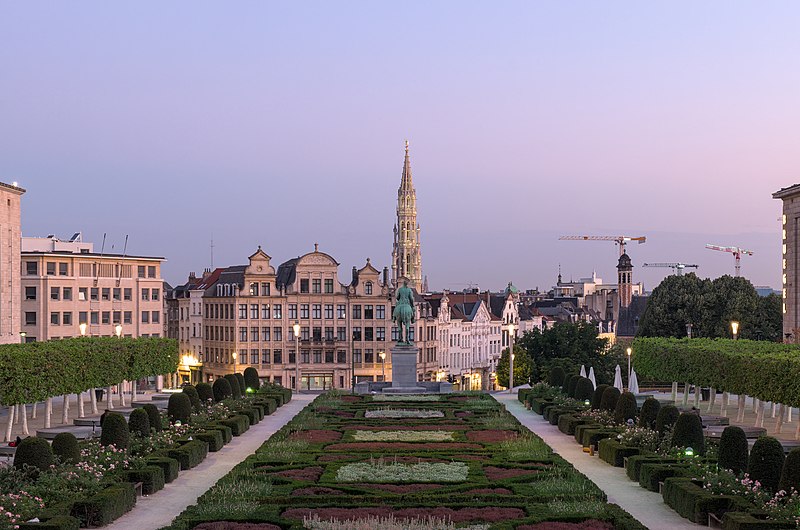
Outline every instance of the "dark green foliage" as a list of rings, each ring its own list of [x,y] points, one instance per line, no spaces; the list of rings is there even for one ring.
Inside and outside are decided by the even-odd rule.
[[[73,504],[71,515],[81,520],[81,527],[94,527],[105,526],[120,517],[134,507],[136,500],[136,495],[133,484],[129,482],[121,482],[113,485],[86,499],[80,499]]]
[[[603,384],[599,384],[596,388],[593,393],[591,407],[594,411],[601,408],[601,403],[603,394],[606,389],[609,388],[609,385]]]
[[[148,465],[152,465],[161,467],[164,474],[165,483],[169,483],[178,477],[180,469],[180,463],[175,459],[164,456],[150,456],[145,459],[145,463]]]
[[[56,455],[61,463],[74,464],[80,461],[80,447],[77,439],[73,434],[66,432],[58,434],[53,440],[51,448],[55,457]]]
[[[785,460],[782,470],[781,477],[778,489],[788,492],[792,489],[796,491],[800,491],[800,447],[791,450]]]
[[[239,385],[241,395],[244,396],[246,395],[246,386],[244,378],[242,374],[240,373],[234,373],[235,376]]]
[[[672,405],[666,405],[659,410],[656,419],[656,429],[662,437],[665,432],[673,427],[679,416],[680,412],[676,406]]]
[[[193,411],[199,412],[201,407],[201,401],[198,392],[194,386],[188,385],[183,388],[182,392],[189,397],[190,403]]]
[[[165,451],[168,456],[180,462],[181,470],[191,469],[201,463],[207,455],[208,451],[208,444],[201,440],[192,440],[176,448],[171,448]]]
[[[582,402],[586,400],[591,400],[594,392],[594,387],[590,379],[585,377],[581,377],[576,384],[575,391],[575,399]]]
[[[530,382],[534,367],[530,357],[525,350],[519,347],[519,345],[514,345],[514,376],[513,383],[516,387]],[[498,385],[505,387],[509,386],[509,361],[508,348],[501,351],[501,356],[497,363],[496,374],[496,378]]]
[[[672,446],[680,448],[686,448],[690,447],[694,450],[695,454],[701,455],[705,454],[705,441],[701,419],[699,415],[694,413],[681,413],[675,423],[672,438]]]
[[[254,392],[258,391],[260,387],[260,380],[258,375],[258,371],[253,367],[247,367],[244,371],[243,375],[245,384],[245,389],[250,388]]]
[[[657,399],[650,397],[645,400],[641,408],[640,415],[639,426],[651,429],[655,429],[656,421],[661,405]]]
[[[627,391],[622,393],[618,399],[614,411],[614,419],[616,423],[624,424],[629,420],[636,421],[637,413],[637,406],[635,396],[630,392]]]
[[[80,522],[77,518],[67,515],[61,515],[39,522],[34,523],[20,522],[15,526],[20,530],[79,530],[80,526]]]
[[[188,423],[192,410],[190,399],[185,393],[173,393],[169,397],[167,412],[171,422],[181,421],[184,424]]]
[[[604,390],[601,400],[600,405],[600,409],[613,412],[615,410],[617,402],[620,396],[620,391],[616,387],[610,386]]]
[[[768,436],[761,436],[755,443],[751,451],[748,468],[748,472],[749,476],[752,480],[760,482],[766,490],[774,492],[778,489],[778,485],[780,480],[785,458],[783,447],[776,438]]]
[[[208,405],[209,401],[214,401],[214,395],[212,387],[209,383],[198,383],[195,388],[198,394],[201,403]]]
[[[159,432],[163,429],[161,414],[157,407],[153,404],[149,403],[142,406],[143,410],[147,413],[150,426],[155,432]]]
[[[212,388],[215,402],[219,402],[229,398],[232,396],[232,391],[231,386],[227,379],[223,378],[217,378],[213,383]]]
[[[572,376],[573,375],[565,375],[564,379],[561,386],[561,392],[568,396],[568,392],[569,382]]]
[[[236,378],[234,374],[225,374],[224,379],[229,383],[231,390],[231,396],[233,399],[237,399],[241,398],[241,389],[239,385],[238,379]]]
[[[729,426],[724,429],[720,439],[718,463],[721,468],[730,470],[737,475],[743,472],[747,469],[749,447],[746,435],[740,427],[736,426]]]
[[[215,452],[220,450],[224,445],[224,439],[222,431],[214,429],[210,429],[207,431],[199,432],[193,436],[197,439],[207,443],[209,452]]]
[[[568,379],[567,386],[567,396],[574,398],[575,394],[575,389],[578,381],[580,380],[581,376],[576,374],[572,376]]]
[[[16,450],[13,463],[14,467],[21,469],[26,465],[34,467],[40,470],[47,470],[54,462],[54,456],[50,444],[43,438],[32,436],[22,440]]]
[[[135,436],[144,437],[149,437],[151,431],[150,420],[147,412],[142,408],[135,408],[131,413],[128,420],[128,425],[130,433]]]
[[[230,427],[232,431],[233,436],[239,436],[248,430],[250,425],[247,416],[241,415],[236,415],[221,421],[219,423],[226,426]]]
[[[229,426],[223,425],[217,422],[218,423],[212,423],[207,425],[206,428],[208,430],[217,430],[222,433],[224,443],[229,443],[233,437],[232,430]]]
[[[127,422],[122,414],[116,413],[108,413],[102,427],[100,441],[103,446],[112,445],[119,449],[127,449],[130,441],[130,434]]]
[[[165,476],[164,471],[161,466],[155,465],[149,465],[144,467],[133,470],[128,470],[122,473],[124,481],[135,483],[142,482],[142,495],[149,495],[163,489],[165,484]]]
[[[558,366],[554,366],[550,371],[549,375],[548,384],[552,386],[562,386],[566,377],[565,371],[562,367]]]

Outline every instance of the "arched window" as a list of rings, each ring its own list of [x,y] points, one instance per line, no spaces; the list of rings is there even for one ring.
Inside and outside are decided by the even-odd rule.
[[[369,282],[369,281],[365,283],[365,294],[369,295],[373,294],[373,286],[372,282]]]

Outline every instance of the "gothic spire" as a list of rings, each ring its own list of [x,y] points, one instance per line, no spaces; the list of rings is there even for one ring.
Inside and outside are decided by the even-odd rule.
[[[409,153],[409,143],[407,139],[405,142],[405,155],[400,190],[403,191],[409,191],[413,190],[412,172],[411,171]]]

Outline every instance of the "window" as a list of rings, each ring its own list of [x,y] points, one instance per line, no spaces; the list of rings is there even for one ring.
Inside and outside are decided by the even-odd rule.
[[[281,313],[282,315],[282,308],[281,304],[274,304],[273,307],[273,318],[276,319],[280,319],[282,318]]]
[[[148,266],[147,269],[149,278],[155,278],[156,276],[156,267],[154,266]]]
[[[25,324],[28,325],[36,325],[37,321],[36,312],[25,312]]]
[[[247,319],[247,304],[239,304],[238,307],[238,313],[239,319]]]
[[[268,349],[263,349],[261,350],[262,356],[262,364],[270,364],[271,357],[270,356],[270,350]]]
[[[342,326],[338,327],[337,328],[337,340],[340,341],[345,341],[347,340],[346,335],[346,327]]]
[[[313,350],[313,355],[314,363],[321,363],[322,361],[322,351],[317,349]]]
[[[59,275],[62,276],[68,276],[68,263],[64,262],[60,262],[58,265],[59,269]]]
[[[273,330],[273,341],[282,341],[282,328],[278,327],[274,327]]]
[[[319,279],[313,279],[312,282],[312,293],[317,294],[321,293],[321,280]]]
[[[160,312],[158,311],[152,311],[151,318],[151,322],[155,324],[155,323],[159,323],[160,319]]]
[[[132,311],[124,311],[123,314],[123,324],[132,324]]]
[[[46,265],[46,274],[49,275],[56,275],[56,263],[54,262],[47,262]]]
[[[108,311],[103,311],[101,314],[101,320],[102,324],[110,324],[110,312]]]
[[[282,350],[278,349],[277,349],[273,351],[273,363],[278,364],[282,363]]]
[[[250,307],[250,318],[253,319],[258,319],[259,317],[259,305],[257,304],[251,304]]]
[[[257,296],[259,291],[258,288],[258,283],[256,282],[252,282],[249,286],[249,295],[252,296]]]
[[[362,354],[360,349],[354,349],[353,352],[353,362],[356,363],[362,363]]]
[[[318,342],[322,340],[322,331],[320,327],[313,327],[312,333],[312,337],[314,341]]]
[[[154,301],[158,301],[159,299],[159,292],[160,290],[156,288],[153,288],[151,291],[151,299]]]
[[[251,341],[256,342],[259,340],[259,328],[255,326],[254,326],[250,328],[251,334],[250,332],[251,340]]]
[[[261,285],[261,296],[270,296],[270,291],[271,291],[269,283],[262,282]]]
[[[300,282],[300,293],[308,293],[309,291],[309,280],[307,279],[301,279]]]
[[[58,287],[51,287],[50,290],[50,299],[53,300],[60,300],[60,288]]]
[[[110,300],[110,288],[102,288],[101,294],[102,300],[106,301]]]
[[[373,332],[374,328],[370,326],[364,328],[364,340],[367,341],[372,341],[374,340],[374,336]]]
[[[332,350],[326,350],[325,353],[325,362],[328,363],[333,363],[334,361],[334,351]]]
[[[334,340],[334,328],[332,327],[325,327],[325,339],[326,341],[330,341]]]
[[[333,308],[333,304],[326,304],[325,307],[325,319],[333,319],[334,312]]]
[[[325,279],[324,283],[325,293],[328,294],[333,294],[333,279]]]
[[[379,341],[385,341],[385,327],[377,327],[376,330],[376,340]]]
[[[304,341],[306,341],[310,340],[309,330],[309,326],[302,326],[301,329],[301,334],[300,339]]]
[[[370,364],[370,363],[374,363],[374,353],[373,349],[365,349],[364,352],[364,362]]]
[[[300,307],[300,318],[303,319],[308,319],[309,317],[309,304],[301,304]]]
[[[124,288],[123,293],[123,300],[126,301],[131,301],[132,299],[132,288]]]
[[[240,327],[239,330],[239,339],[242,343],[247,341],[247,327]]]
[[[313,304],[312,307],[312,318],[316,319],[320,319],[322,318],[321,309],[321,304]]]
[[[262,319],[269,319],[270,317],[270,305],[268,304],[262,304],[261,309],[262,307]]]
[[[258,364],[259,356],[259,350],[257,349],[251,349],[250,352],[250,364],[254,364],[252,365]]]
[[[394,341],[398,341],[399,339],[399,332],[397,326],[392,326],[391,331],[391,340]],[[451,340],[451,346],[453,345]],[[452,340],[452,335],[451,338]]]
[[[353,305],[352,308],[352,318],[355,319],[361,319],[361,305]]]
[[[297,304],[289,304],[288,307],[288,318],[291,320],[295,320],[298,318],[297,313]]]
[[[145,266],[141,266],[140,264],[137,269],[138,278],[145,278]]]
[[[26,274],[29,275],[38,275],[38,262],[32,261],[27,261],[26,263],[25,261],[26,267]]]
[[[62,290],[62,299],[65,300],[72,300],[72,288],[70,287],[64,287]]]
[[[72,312],[64,312],[62,315],[62,321],[63,325],[72,325]]]
[[[93,325],[98,325],[99,323],[99,312],[94,311],[90,313],[90,324]]]
[[[36,287],[25,287],[25,299],[28,300],[36,300],[37,296],[36,295]]]
[[[150,313],[147,311],[142,311],[141,314],[141,322],[144,323],[149,323],[149,319]]]
[[[365,294],[368,295],[372,295],[373,293],[373,286],[372,282],[369,282],[369,281],[365,283]]]
[[[121,289],[119,288],[113,288],[112,295],[112,299],[116,301],[120,301],[121,299]]]
[[[84,311],[80,311],[82,312],[79,312],[79,324],[86,323],[88,323],[88,312]]]
[[[146,288],[141,290],[141,300],[144,301],[149,301],[150,297],[150,295],[149,297],[150,290]]]
[[[121,322],[121,312],[119,311],[113,311],[112,316],[112,323],[115,324],[120,324]]]
[[[353,340],[356,341],[361,341],[362,339],[361,327],[353,327]]]
[[[270,341],[270,327],[262,327],[262,341]]]
[[[337,318],[340,319],[345,319],[346,317],[346,309],[344,304],[338,304],[337,307]]]
[[[56,312],[52,312],[50,316],[50,324],[53,325],[60,325],[60,313]]]
[[[382,320],[385,319],[385,306],[381,305],[377,305],[375,309],[376,309],[376,319]]]
[[[337,360],[336,362],[341,364],[346,363],[346,351],[344,350],[338,350],[337,353]]]
[[[309,350],[301,350],[301,362],[304,363],[309,363],[310,361],[310,354]]]
[[[92,287],[90,291],[90,299],[96,301],[99,299],[99,289],[95,287]]]
[[[374,318],[373,307],[372,305],[365,305],[364,308],[364,318],[367,319],[372,319]]]

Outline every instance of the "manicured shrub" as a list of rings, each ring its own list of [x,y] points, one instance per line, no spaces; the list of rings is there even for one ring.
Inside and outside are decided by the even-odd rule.
[[[721,468],[730,470],[737,475],[743,472],[747,469],[749,447],[745,432],[739,426],[728,426],[723,431],[720,439],[718,463]]]
[[[171,422],[181,421],[184,424],[188,423],[192,409],[189,397],[183,393],[177,393],[170,395],[167,411]]]
[[[103,446],[112,445],[119,449],[128,449],[130,438],[130,434],[127,422],[122,414],[116,413],[109,413],[106,417],[101,430],[101,436],[100,441]]]
[[[208,444],[201,440],[192,440],[176,448],[171,448],[166,451],[167,456],[176,460],[180,463],[181,470],[191,469],[201,463],[207,455],[208,451]]]
[[[164,471],[161,466],[155,465],[149,465],[133,470],[126,470],[122,475],[125,481],[135,483],[142,482],[142,495],[150,495],[164,488],[165,482],[165,476]]]
[[[150,426],[155,432],[159,432],[163,429],[161,414],[157,407],[153,404],[149,403],[142,406],[143,410],[147,413]]]
[[[231,388],[231,397],[234,399],[239,399],[241,396],[241,389],[238,380],[234,374],[226,374],[224,377],[228,382]]]
[[[567,394],[568,394],[568,390],[569,382],[572,377],[572,375],[565,375],[562,385],[561,389],[562,393]]]
[[[120,517],[134,507],[136,500],[136,495],[133,484],[129,482],[120,482],[107,487],[91,497],[79,499],[73,504],[71,515],[80,519],[82,527],[96,527],[105,526]]]
[[[660,402],[656,399],[651,397],[646,399],[642,405],[640,412],[639,426],[651,429],[655,429],[656,419],[661,407]]]
[[[610,386],[604,390],[601,400],[600,405],[600,409],[612,412],[615,410],[617,402],[620,396],[620,391],[616,387]]]
[[[58,434],[53,440],[51,448],[54,455],[58,457],[60,462],[70,464],[74,464],[80,461],[80,447],[77,439],[72,433],[64,432]]]
[[[556,366],[551,369],[549,373],[548,384],[551,386],[562,386],[566,377],[565,371],[561,366]]]
[[[574,398],[575,390],[578,381],[580,380],[581,376],[576,374],[570,377],[568,381],[567,391],[567,395]]]
[[[752,480],[760,482],[762,486],[769,491],[776,491],[780,480],[785,458],[783,447],[776,438],[768,436],[761,436],[755,443],[750,453],[748,472],[749,476]]]
[[[696,454],[703,455],[705,452],[705,441],[703,431],[702,423],[699,415],[694,413],[681,413],[675,423],[672,438],[672,446],[680,448],[686,448],[691,447]]]
[[[625,391],[627,392],[622,393],[618,399],[614,411],[614,419],[616,423],[625,424],[629,420],[636,421],[637,413],[637,405],[635,397],[631,392]]]
[[[246,395],[246,386],[244,378],[242,374],[240,373],[235,373],[234,375],[236,378],[239,385],[241,395],[243,396]]]
[[[593,393],[591,407],[594,411],[601,408],[601,403],[603,394],[606,389],[610,386],[605,384],[601,384],[596,387]]]
[[[209,452],[215,452],[220,450],[224,445],[224,439],[223,434],[220,430],[210,429],[209,430],[200,432],[193,436],[197,439],[207,443]]]
[[[182,392],[189,398],[192,410],[199,413],[201,406],[201,401],[198,392],[194,386],[188,385],[183,388]]]
[[[77,518],[66,515],[60,515],[38,522],[21,522],[14,526],[19,530],[79,530],[80,526],[80,522]]]
[[[250,388],[254,392],[258,391],[260,387],[260,380],[258,375],[258,371],[253,367],[249,367],[244,370],[244,374],[243,374],[245,385],[245,389]]]
[[[247,416],[241,415],[234,415],[227,419],[219,421],[219,424],[227,426],[231,429],[233,436],[239,436],[248,430],[250,425],[249,420]]]
[[[680,414],[680,412],[676,406],[672,405],[666,405],[659,410],[656,419],[656,429],[662,437],[667,430],[672,429]]]
[[[591,400],[594,390],[591,380],[585,377],[581,377],[576,384],[575,389],[575,399],[582,402],[586,400]]]
[[[148,465],[157,466],[161,468],[164,474],[165,483],[169,483],[178,477],[180,469],[180,463],[175,459],[164,456],[150,456],[145,459],[145,463]]]
[[[135,436],[143,437],[149,437],[151,431],[150,420],[146,411],[141,408],[135,408],[131,413],[128,420],[128,425],[130,433]]]
[[[232,389],[230,384],[227,379],[223,378],[219,378],[214,381],[212,388],[215,402],[219,402],[229,398],[232,396]]]
[[[21,470],[25,465],[34,467],[40,470],[47,470],[54,462],[54,456],[50,444],[43,438],[34,436],[25,438],[21,441],[15,452],[13,466]]]
[[[800,446],[790,451],[785,460],[782,471],[778,490],[783,490],[788,492],[792,489],[800,492]]]
[[[206,404],[214,400],[214,394],[211,385],[208,383],[198,383],[195,388],[197,391],[201,403]]]

